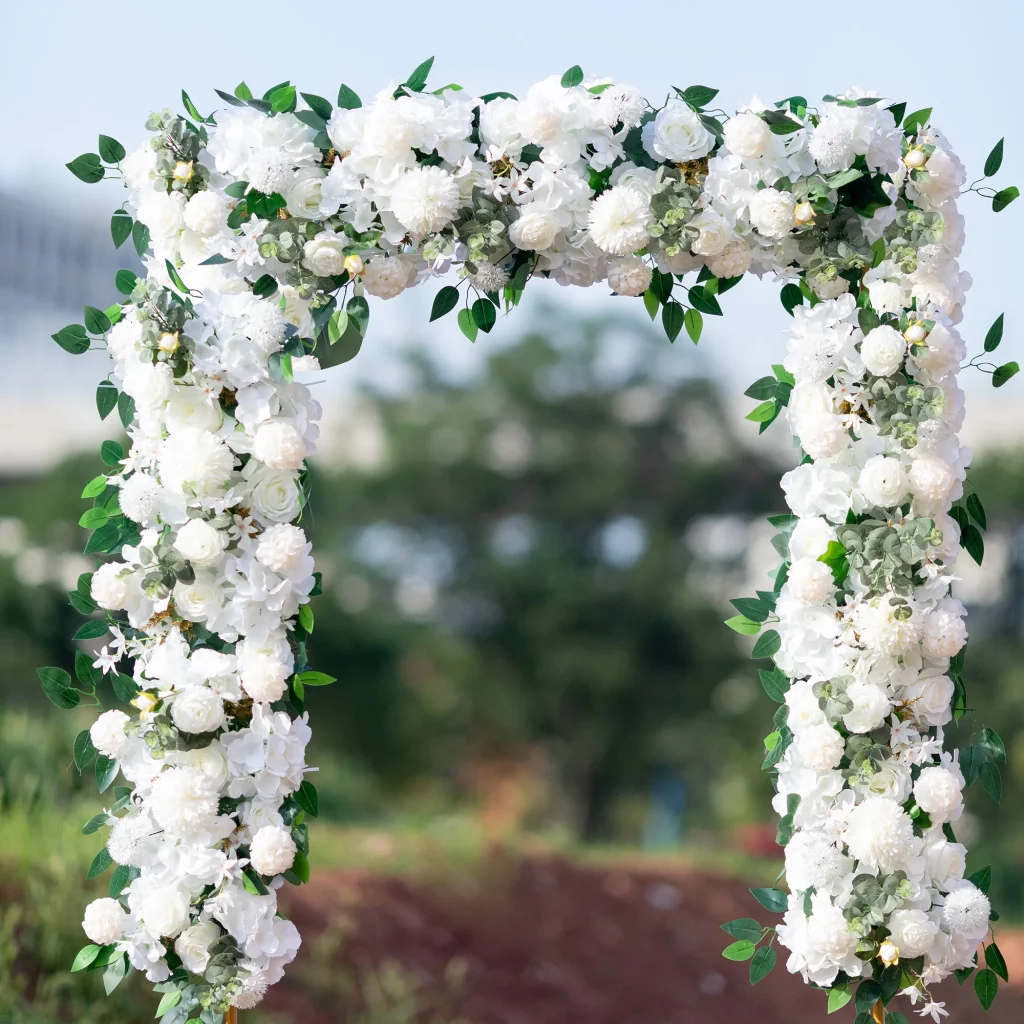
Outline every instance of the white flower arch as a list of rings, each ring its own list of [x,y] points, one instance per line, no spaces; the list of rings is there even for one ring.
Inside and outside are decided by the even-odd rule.
[[[318,812],[316,790],[307,778],[305,689],[334,681],[306,663],[319,580],[301,524],[320,408],[294,373],[351,360],[363,342],[373,297],[386,300],[431,277],[456,277],[435,294],[431,319],[451,313],[471,341],[514,307],[535,275],[639,297],[673,342],[683,329],[697,343],[705,316],[722,314],[721,297],[747,272],[777,276],[791,321],[787,359],[747,389],[762,430],[785,410],[804,457],[781,481],[792,513],[772,518],[782,563],[765,590],[737,601],[731,628],[753,636],[763,687],[779,707],[765,743],[790,891],[753,890],[782,924],[730,921],[727,958],[748,961],[755,984],[775,965],[775,938],[790,951],[787,969],[828,990],[830,1009],[850,1000],[878,1014],[900,989],[933,1005],[927,987],[955,971],[969,971],[989,931],[988,876],[965,877],[965,851],[954,835],[965,782],[998,792],[1002,741],[989,729],[960,753],[944,751],[944,728],[963,713],[964,608],[949,592],[959,546],[980,559],[984,510],[964,481],[970,454],[957,441],[963,402],[955,377],[967,352],[956,328],[969,279],[960,272],[962,166],[925,111],[857,93],[826,97],[818,110],[799,96],[732,116],[710,109],[717,90],[692,85],[655,110],[633,88],[587,79],[578,67],[532,86],[523,98],[426,89],[430,60],[366,105],[345,85],[336,105],[284,83],[257,100],[243,83],[206,119],[183,92],[187,116],[153,114],[151,141],[130,155],[111,137],[67,166],[87,183],[120,175],[129,194],[110,224],[116,246],[131,238],[148,274],[117,273],[122,302],[54,335],[70,353],[103,341],[115,364],[96,394],[101,417],[116,409],[132,443],[101,446],[108,472],[87,484],[89,551],[112,556],[70,596],[89,619],[75,638],[112,637],[98,656],[76,655],[76,679],[57,667],[38,670],[47,695],[62,708],[94,701],[102,672],[134,715],[106,709],[75,745],[79,770],[93,762],[101,793],[121,774],[128,782],[85,831],[110,830],[89,876],[114,866],[109,897],[89,904],[76,969],[104,969],[109,988],[134,967],[157,985],[165,1024],[254,1006],[298,952],[299,932],[276,913],[278,887],[308,881],[306,820]],[[990,942],[976,986],[985,1006],[994,994],[1002,957]],[[1018,193],[973,187],[1003,209]],[[1018,368],[983,363],[1000,385]],[[986,162],[985,177],[999,171],[1001,141]],[[1001,317],[985,341],[989,352],[1000,342]]]

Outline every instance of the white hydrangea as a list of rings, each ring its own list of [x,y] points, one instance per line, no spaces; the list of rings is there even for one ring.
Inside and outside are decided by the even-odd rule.
[[[287,828],[274,826],[265,826],[256,832],[250,844],[250,861],[258,873],[264,876],[271,876],[281,874],[292,866],[297,849],[295,842]]]

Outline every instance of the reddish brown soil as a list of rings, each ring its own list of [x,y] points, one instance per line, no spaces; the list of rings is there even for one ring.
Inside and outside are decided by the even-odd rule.
[[[330,989],[338,978],[364,977],[389,962],[401,964],[421,985],[421,1008],[427,1009],[449,985],[442,980],[453,962],[464,964],[465,976],[455,1003],[464,1024],[744,1024],[793,1024],[825,1020],[825,997],[785,971],[783,957],[771,976],[752,989],[747,978],[748,964],[726,962],[719,953],[728,940],[718,923],[760,911],[741,882],[702,874],[623,867],[585,867],[554,857],[530,857],[514,862],[496,861],[481,878],[414,883],[396,877],[348,872],[318,872],[312,884],[290,892],[286,908],[305,935],[304,950],[283,984],[272,990],[267,1005],[284,1020],[311,1024],[356,1021],[351,1002]],[[969,982],[961,990],[952,978],[939,988],[954,1024],[984,1020],[999,1024],[1024,1021],[1024,990],[1003,986],[990,1013],[982,1013]],[[1024,942],[1009,932],[1002,944],[1011,968],[1024,959]],[[334,956],[321,938],[326,933],[344,936]],[[837,1024],[851,1024],[852,1004],[829,1019]],[[448,1012],[437,1018],[423,1012],[418,1020],[447,1024],[455,1016]],[[917,1023],[905,998],[891,1005]],[[405,1021],[411,1018],[398,1014],[380,1019]]]

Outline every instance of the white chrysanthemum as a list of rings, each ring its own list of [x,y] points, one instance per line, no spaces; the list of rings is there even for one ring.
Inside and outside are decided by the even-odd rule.
[[[93,746],[102,754],[108,757],[117,758],[123,750],[128,740],[125,729],[130,720],[129,716],[120,710],[112,709],[102,713],[90,727],[90,736]]]
[[[286,324],[281,310],[278,304],[270,301],[262,300],[247,306],[243,319],[243,329],[245,334],[263,353],[268,355],[279,348],[285,336]]]
[[[861,345],[861,357],[867,370],[872,374],[884,377],[889,376],[899,370],[907,351],[906,342],[902,334],[890,325],[880,325],[867,333]]]
[[[269,528],[260,537],[256,551],[256,558],[274,572],[287,574],[307,551],[307,540],[304,531],[299,527],[289,524],[279,524]]]
[[[737,239],[728,243],[720,253],[707,258],[706,262],[709,270],[720,279],[726,279],[741,276],[750,268],[751,260],[751,253],[745,241]]]
[[[144,526],[155,525],[160,506],[160,484],[149,474],[141,471],[137,471],[124,481],[120,489],[119,504],[122,512],[135,523]]]
[[[376,257],[365,263],[361,280],[367,292],[376,297],[386,299],[393,298],[402,293],[410,285],[410,267],[397,257]]]
[[[888,696],[881,688],[870,682],[858,680],[850,684],[846,694],[853,703],[853,709],[843,717],[843,723],[851,733],[867,733],[882,725],[889,713],[891,705]]]
[[[209,946],[221,936],[222,929],[215,921],[206,921],[191,926],[182,931],[175,940],[174,949],[186,970],[194,974],[203,974],[208,966],[210,957]]]
[[[927,954],[938,932],[938,925],[921,909],[900,909],[893,912],[887,924],[890,932],[890,939],[897,948],[901,958],[913,958]]]
[[[139,904],[139,915],[146,928],[152,935],[160,937],[173,937],[188,926],[190,901],[188,891],[177,885],[167,885],[151,889],[144,895]]]
[[[244,961],[240,966],[240,971],[237,977],[242,986],[232,995],[232,1005],[239,1009],[251,1009],[257,1006],[264,998],[269,987],[266,970],[252,961]]]
[[[854,136],[845,121],[834,115],[827,115],[813,130],[808,146],[808,150],[818,164],[819,169],[826,173],[831,173],[845,170],[851,166],[856,155]]]
[[[106,845],[111,857],[117,864],[134,867],[141,867],[148,858],[149,852],[153,845],[152,838],[156,828],[147,813],[136,813],[117,819],[112,826]]]
[[[896,617],[897,608],[884,599],[876,598],[871,601],[858,604],[853,610],[852,619],[855,630],[863,647],[870,651],[879,653],[887,657],[896,658],[909,654],[919,642],[920,634],[919,626],[913,617],[907,619]]]
[[[795,200],[792,193],[779,191],[774,188],[766,188],[756,192],[749,205],[751,223],[761,236],[773,239],[785,237],[795,225]]]
[[[838,731],[828,724],[821,724],[812,726],[797,733],[795,741],[796,750],[802,764],[806,767],[819,772],[829,771],[839,764],[844,754],[845,744],[843,737]]]
[[[900,459],[877,454],[866,461],[862,469],[858,481],[858,487],[868,504],[891,509],[901,504],[907,495],[908,485],[906,474]]]
[[[118,901],[112,898],[100,898],[89,903],[85,909],[82,927],[87,937],[96,944],[102,946],[118,942],[122,937],[129,920],[129,916]]]
[[[301,433],[293,424],[285,420],[271,420],[260,425],[256,430],[253,441],[253,454],[255,458],[273,469],[283,470],[301,468],[305,454],[305,444]]]
[[[991,906],[988,896],[972,883],[965,880],[946,896],[942,912],[943,923],[953,934],[971,940],[981,940],[987,932],[991,913]]]
[[[598,105],[602,122],[610,128],[620,123],[627,128],[632,128],[639,123],[646,109],[646,102],[637,88],[626,85],[612,85],[600,94]]]
[[[939,766],[931,766],[923,769],[914,786],[914,795],[918,806],[929,814],[934,824],[959,819],[963,805],[962,795],[963,779],[947,768]]]
[[[99,566],[92,576],[90,587],[91,596],[101,608],[108,610],[119,610],[125,608],[131,592],[131,586],[126,576],[127,566],[121,562],[110,562]]]
[[[947,504],[956,482],[952,469],[943,459],[932,456],[916,458],[912,463],[908,474],[910,489],[914,496],[915,508],[917,512],[938,511]]]
[[[797,832],[785,848],[786,877],[791,891],[798,892],[813,888],[820,892],[834,892],[851,867],[851,862],[834,844],[825,833],[814,830]]]
[[[791,564],[786,585],[788,593],[803,604],[812,605],[821,605],[831,597],[835,590],[835,583],[832,571],[826,564],[814,558],[799,558]]]
[[[247,172],[250,187],[266,195],[283,193],[294,180],[294,161],[290,154],[276,148],[266,147],[250,155]]]
[[[500,292],[508,282],[509,278],[507,272],[501,267],[487,261],[483,261],[475,264],[476,272],[471,276],[471,280],[475,287],[485,293]]]
[[[258,873],[264,876],[272,876],[284,872],[292,866],[296,852],[296,845],[288,829],[280,826],[264,826],[257,831],[250,844],[250,861]]]
[[[773,138],[768,124],[756,114],[751,112],[740,112],[726,122],[724,130],[724,143],[731,152],[746,158],[758,158],[764,156]]]
[[[650,285],[653,275],[652,269],[640,257],[630,256],[625,256],[608,262],[607,281],[612,291],[621,296],[638,296],[643,294]]]
[[[419,236],[440,231],[454,219],[459,209],[460,197],[458,184],[450,173],[438,166],[423,166],[411,169],[401,176],[393,188],[391,195],[391,209],[398,221],[414,235]]]
[[[225,444],[212,434],[193,428],[185,428],[170,435],[163,440],[158,457],[158,464],[160,479],[164,486],[179,494],[202,496],[212,495],[223,489],[230,479],[234,464],[234,455]]]
[[[218,530],[205,520],[199,519],[191,519],[179,529],[174,541],[174,548],[195,567],[207,567],[215,565],[221,561],[227,542],[227,534]]]
[[[218,792],[206,775],[192,767],[174,767],[165,770],[154,780],[148,804],[151,813],[159,825],[174,835],[185,838],[212,828],[218,809]]]
[[[871,795],[850,812],[842,837],[851,855],[864,868],[888,873],[898,870],[907,870],[908,863],[917,853],[918,840],[914,837],[912,820],[894,799]]]
[[[620,184],[602,194],[591,205],[588,220],[590,236],[597,246],[605,252],[615,255],[628,255],[643,247],[648,239],[648,226],[651,216],[649,197],[639,190]]]
[[[220,697],[209,688],[198,686],[192,686],[176,694],[171,705],[171,718],[178,729],[187,733],[208,733],[218,729],[226,722],[223,703]]]
[[[955,656],[962,648],[966,642],[968,634],[963,617],[965,613],[962,604],[950,598],[943,606],[928,613],[924,620],[922,632],[922,647],[924,655],[931,660],[940,661]]]

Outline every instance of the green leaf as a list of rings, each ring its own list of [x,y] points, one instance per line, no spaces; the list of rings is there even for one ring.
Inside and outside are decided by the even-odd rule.
[[[766,945],[756,950],[750,964],[750,985],[755,985],[770,973],[776,964],[777,956],[774,946]]]
[[[102,672],[93,666],[92,657],[78,649],[75,653],[75,675],[85,688],[94,689],[102,680]]]
[[[127,974],[127,958],[126,954],[120,954],[117,958],[111,961],[104,970],[103,979],[103,984],[105,992],[108,996],[114,991]]]
[[[78,733],[75,739],[73,751],[74,761],[77,771],[81,774],[85,767],[89,765],[98,753],[92,743],[89,730],[85,729]]]
[[[494,304],[487,298],[480,298],[474,302],[471,308],[473,319],[478,328],[486,333],[490,332],[496,322],[496,310]]]
[[[308,634],[312,634],[314,627],[314,616],[309,604],[301,605],[299,612],[299,623]]]
[[[330,344],[333,345],[345,334],[349,326],[349,316],[346,310],[340,309],[333,313],[328,323],[328,339]]]
[[[123,268],[117,271],[115,275],[115,286],[120,293],[124,295],[130,295],[138,281],[137,276],[130,270]]]
[[[1020,194],[1018,187],[1014,186],[1010,186],[998,192],[992,199],[992,208],[994,212],[1000,212],[1013,202]]]
[[[93,184],[104,179],[105,170],[98,155],[94,153],[87,153],[81,155],[65,165],[74,175],[84,182]]]
[[[332,106],[328,100],[315,94],[301,93],[302,98],[310,108],[314,112],[325,122],[330,119],[332,112]]]
[[[457,317],[458,325],[463,334],[472,342],[475,342],[478,334],[478,328],[473,315],[470,309],[465,307],[459,310]]]
[[[985,792],[994,802],[1000,803],[1002,794],[1002,781],[999,767],[993,761],[986,761],[979,767],[979,779]]]
[[[115,759],[99,754],[95,764],[95,775],[100,794],[105,792],[109,787],[118,774],[119,766],[119,762]]]
[[[756,598],[744,598],[730,599],[730,602],[741,616],[745,616],[756,623],[763,623],[770,611],[770,605],[760,597]]]
[[[774,888],[753,888],[749,891],[764,908],[774,913],[784,913],[788,907],[788,897],[786,893]]]
[[[122,702],[128,704],[133,700],[139,691],[139,687],[133,678],[122,673],[111,674],[111,683],[116,697]]]
[[[992,870],[991,866],[987,866],[967,876],[967,880],[973,884],[983,892],[987,894],[991,886],[992,878]]]
[[[1004,328],[1004,315],[1002,312],[993,323],[989,329],[984,340],[984,352],[991,352],[995,350],[1001,342]]]
[[[86,329],[90,334],[101,335],[109,331],[111,324],[110,320],[102,310],[87,305],[84,310],[84,320]]]
[[[751,619],[744,615],[738,615],[725,620],[724,624],[741,635],[755,635],[759,633],[761,629],[761,623]]]
[[[709,87],[701,85],[694,85],[688,87],[682,91],[682,98],[692,107],[698,110],[707,106],[718,94],[719,90]]]
[[[51,337],[63,348],[72,354],[81,354],[89,350],[91,344],[84,327],[78,324],[73,324],[63,328]]]
[[[989,177],[994,176],[999,170],[1001,166],[1003,158],[1004,139],[1002,137],[995,145],[986,159],[983,170],[984,177]]]
[[[643,302],[646,310],[652,322],[656,317],[661,303],[659,298],[652,288],[648,288],[643,295]]]
[[[922,127],[928,123],[932,113],[932,107],[919,109],[905,117],[903,124],[904,132],[909,135],[916,134]]]
[[[902,1013],[887,1010],[884,1014],[884,1024],[908,1024],[907,1018]]]
[[[429,321],[432,322],[442,317],[451,311],[458,304],[459,298],[458,288],[448,285],[441,288],[435,296],[433,302]]]
[[[772,629],[762,634],[757,641],[750,656],[753,659],[766,658],[771,657],[781,648],[781,639],[779,634],[776,630]]]
[[[80,701],[80,693],[72,686],[70,674],[63,669],[55,667],[44,667],[35,669],[40,681],[44,692],[53,704],[62,709],[70,709],[76,707]]]
[[[101,812],[91,817],[82,828],[81,832],[87,835],[93,833],[105,825],[109,819],[109,815],[105,812]]]
[[[292,111],[295,109],[297,98],[297,91],[295,87],[290,85],[286,85],[275,90],[269,98],[271,104],[271,108],[274,113],[283,113]]]
[[[872,1008],[882,995],[880,986],[873,979],[866,979],[861,981],[856,990],[855,997],[855,1007],[858,1013],[865,1012],[870,1012]]]
[[[795,308],[803,304],[804,298],[799,286],[792,282],[788,282],[780,291],[780,300],[787,313],[792,316]]]
[[[104,846],[96,855],[91,863],[86,876],[87,880],[97,877],[105,872],[113,863],[112,857]]]
[[[291,869],[302,883],[308,883],[310,878],[310,865],[306,854],[301,850],[297,848]]]
[[[313,817],[317,817],[319,807],[317,791],[311,782],[304,780],[300,785],[299,789],[296,793],[296,798],[301,808],[308,814]]]
[[[701,312],[692,308],[687,310],[684,316],[684,323],[687,333],[694,344],[698,344],[703,328],[703,318]]]
[[[960,766],[965,779],[965,785],[970,786],[978,776],[981,765],[985,759],[984,752],[979,746],[968,745],[961,749],[960,758]]]
[[[864,176],[864,172],[856,168],[850,168],[832,175],[827,180],[828,186],[833,189],[840,189]]]
[[[337,105],[341,108],[346,109],[356,109],[362,106],[360,97],[347,85],[343,84],[340,87],[337,101]]]
[[[790,687],[789,678],[778,668],[771,671],[759,670],[759,677],[763,688],[770,699],[780,704],[785,703],[785,696]]]
[[[750,421],[760,423],[764,423],[773,420],[777,414],[777,405],[776,400],[772,399],[761,403],[748,413],[744,418]]]
[[[561,84],[563,88],[571,88],[581,85],[584,79],[584,74],[580,65],[572,65],[563,75],[561,79]]]
[[[775,395],[777,386],[777,380],[772,376],[764,376],[756,381],[745,390],[744,395],[758,400],[773,399]]]
[[[104,464],[113,467],[118,467],[121,461],[124,457],[124,452],[120,443],[113,440],[106,440],[101,444],[100,453],[100,457]]]
[[[749,918],[740,918],[720,925],[721,929],[736,939],[745,939],[755,943],[759,942],[763,933],[763,928],[757,920]]]
[[[682,305],[674,300],[664,302],[662,309],[662,321],[663,327],[670,342],[674,342],[678,336],[684,324],[685,318],[685,312]]]
[[[125,158],[126,154],[125,148],[116,140],[111,137],[100,134],[98,138],[98,142],[99,156],[105,163],[116,164]]]
[[[301,680],[304,686],[324,686],[332,684],[338,680],[334,677],[324,672],[308,670],[299,674]]]
[[[431,57],[417,66],[404,84],[407,89],[412,92],[421,92],[425,86],[435,58]]]
[[[961,545],[978,565],[982,565],[984,554],[984,540],[978,528],[970,522],[966,527],[962,528],[961,537]]]
[[[127,429],[131,424],[134,418],[135,412],[135,403],[133,398],[126,393],[122,392],[118,397],[118,413],[123,426]]]
[[[125,865],[117,865],[114,869],[108,885],[108,894],[110,898],[118,898],[126,887],[131,882],[133,869]]]
[[[1010,361],[998,367],[993,374],[993,386],[998,388],[1002,386],[1020,371],[1019,364],[1015,361]]]
[[[96,396],[96,403],[98,412],[101,420],[105,419],[116,406],[118,399],[118,391],[116,387],[108,381],[104,381],[97,387]]]
[[[150,243],[150,232],[148,227],[140,221],[136,221],[133,226],[132,231],[132,238],[134,247],[138,255],[142,257],[146,254]]]
[[[842,1008],[850,1002],[852,998],[852,993],[849,985],[835,985],[828,992],[828,1007],[827,1012],[830,1014],[835,1012]]]
[[[722,310],[717,298],[712,294],[706,291],[703,286],[694,286],[689,289],[688,294],[689,301],[692,306],[703,314],[722,316]]]
[[[110,230],[112,239],[115,249],[120,248],[131,234],[134,222],[131,216],[123,211],[115,211],[111,218]]]
[[[722,952],[722,956],[733,961],[744,961],[749,960],[754,956],[756,949],[755,943],[747,939],[742,939],[728,945]]]
[[[1005,763],[1006,759],[1006,752],[1004,743],[998,734],[990,728],[987,727],[982,729],[979,745],[986,755],[996,761]]]
[[[76,632],[72,638],[76,640],[94,639],[102,636],[109,632],[109,624],[104,620],[97,619],[84,623]]]
[[[236,87],[234,91],[234,96],[246,103],[254,97],[250,89],[244,81],[241,81]]]
[[[161,1017],[179,1003],[182,997],[182,992],[178,989],[172,989],[163,994],[154,1016],[157,1018]]]
[[[72,973],[83,970],[92,964],[96,959],[100,951],[101,947],[95,944],[88,944],[77,953],[70,969]]]
[[[981,970],[975,975],[974,986],[977,997],[984,1010],[988,1010],[995,998],[998,990],[998,978],[993,970],[986,968]]]
[[[976,493],[970,493],[965,500],[965,506],[969,514],[978,524],[983,529],[987,529],[987,517],[983,506],[980,499]]]
[[[1009,982],[1007,965],[1004,958],[995,942],[991,942],[985,949],[985,961],[987,966],[1005,981]]]

